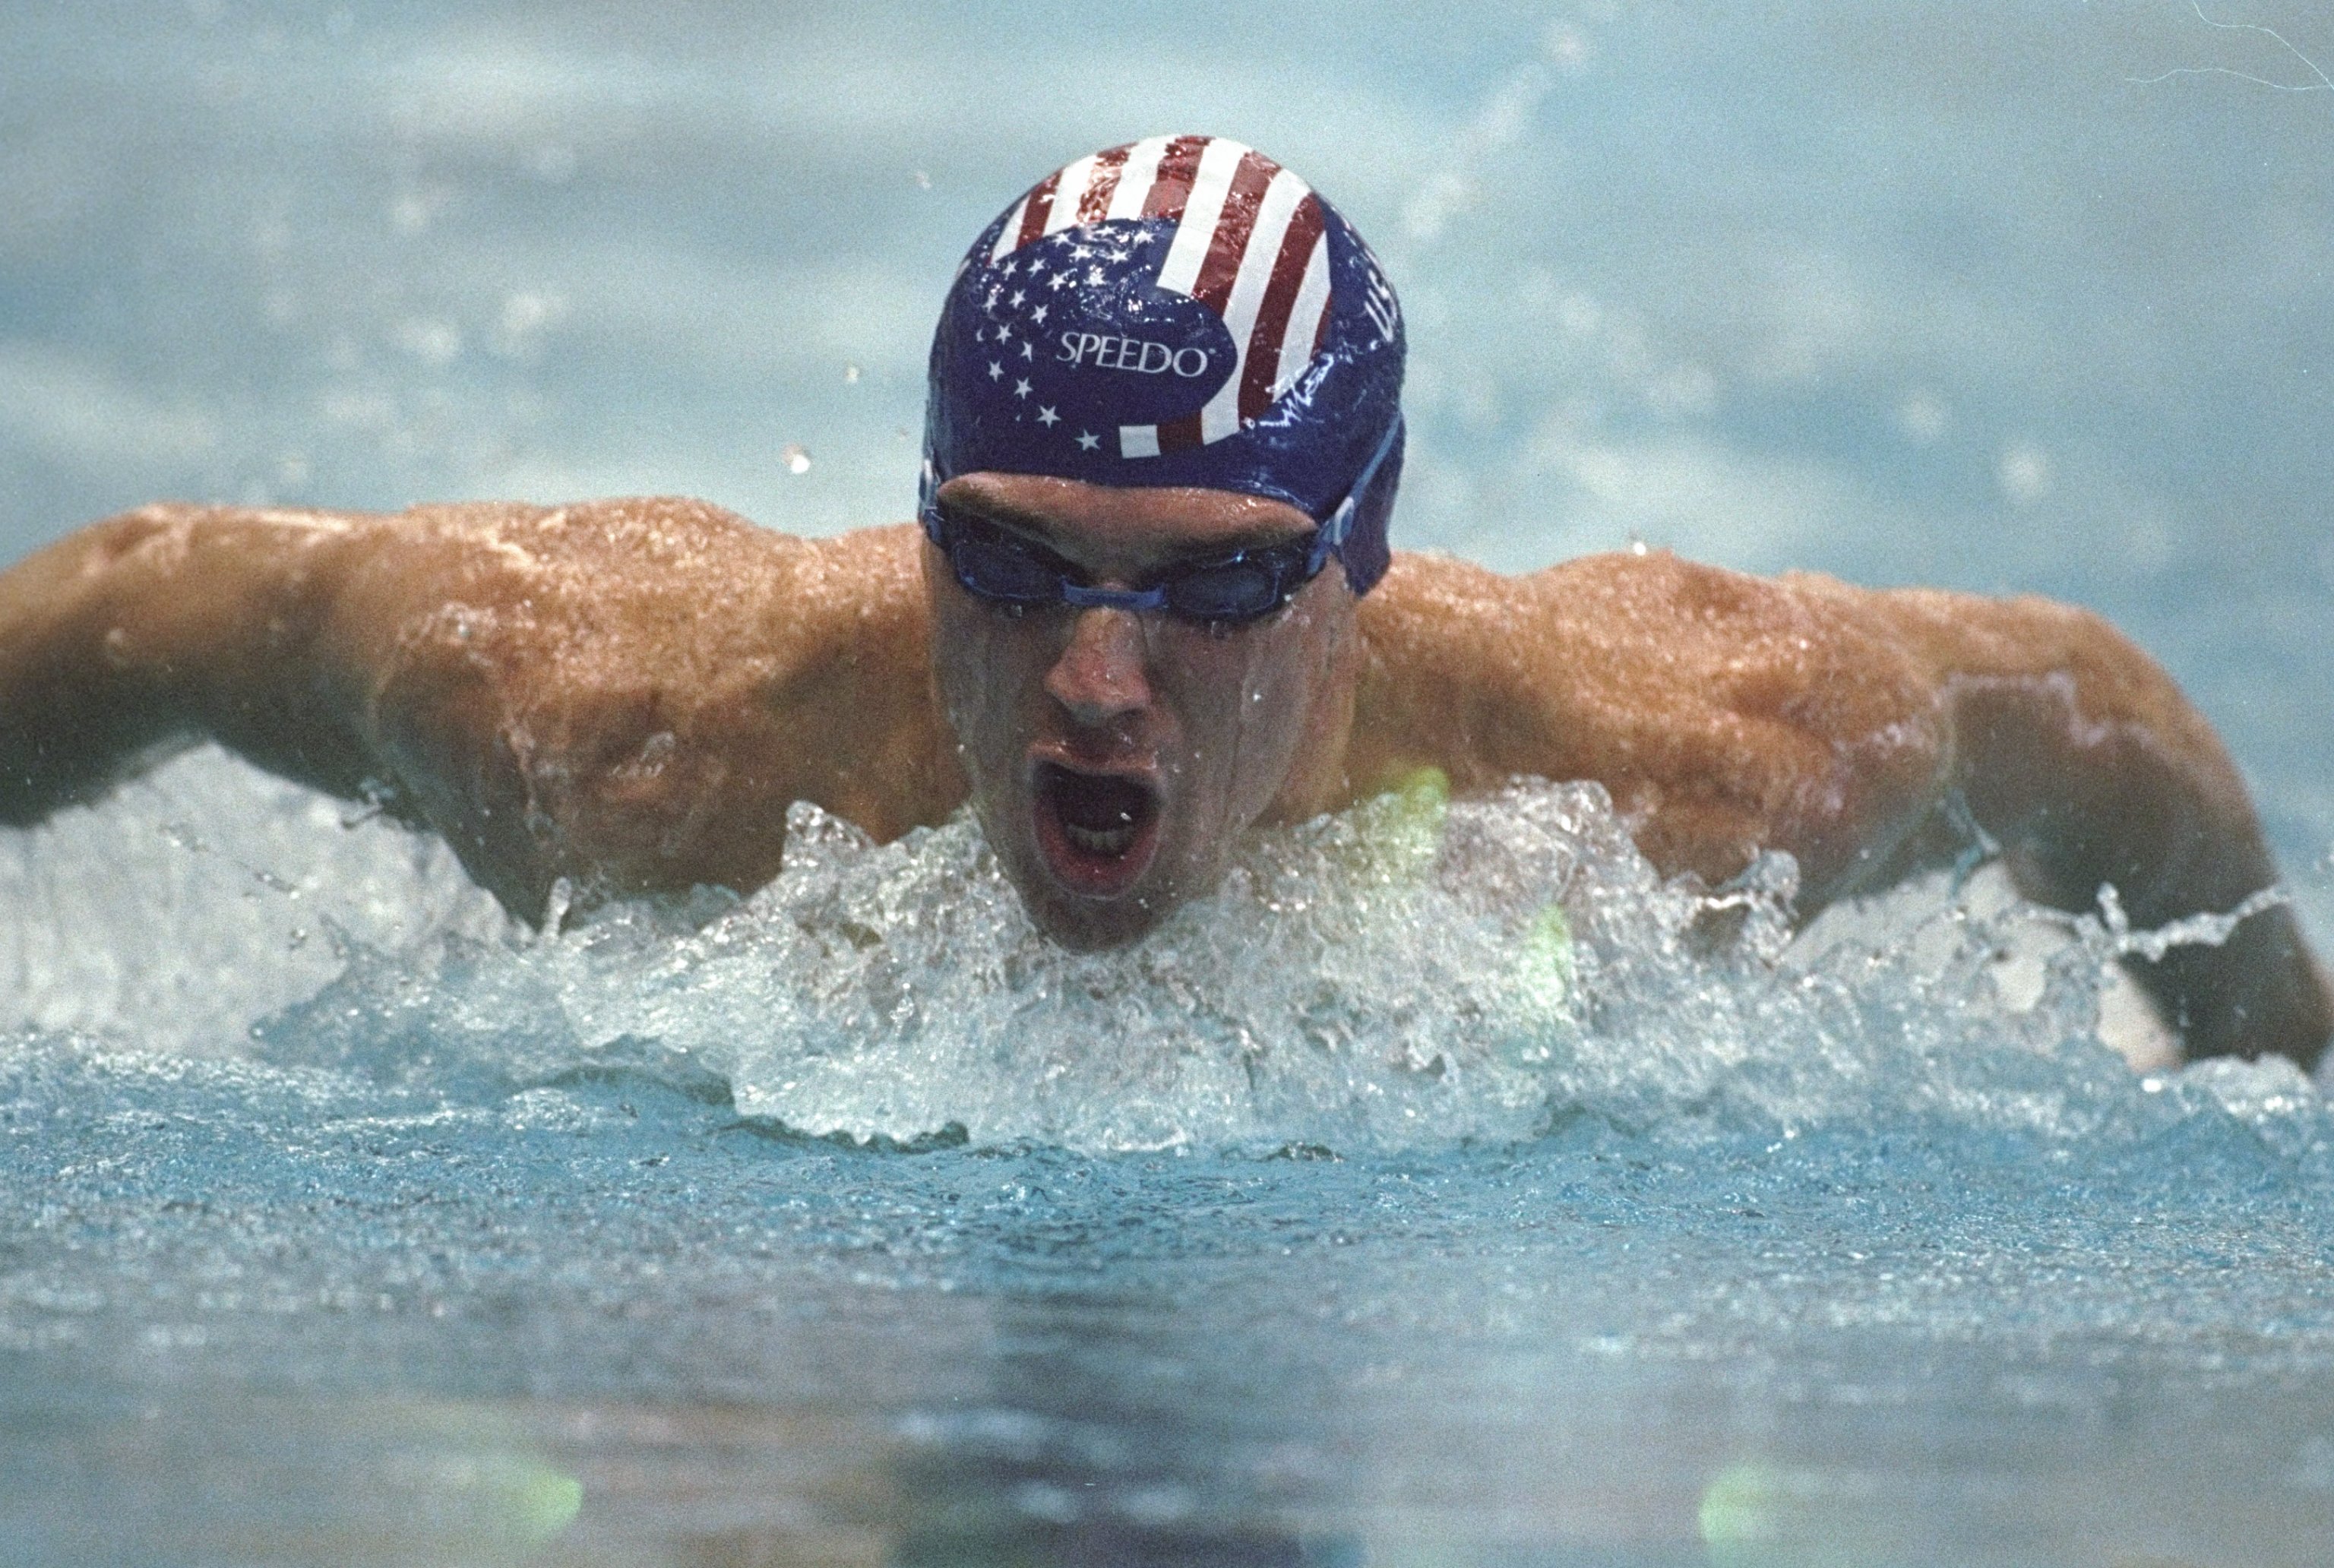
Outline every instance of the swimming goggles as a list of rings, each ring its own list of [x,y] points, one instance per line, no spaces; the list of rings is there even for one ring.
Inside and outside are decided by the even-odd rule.
[[[958,582],[975,596],[1018,612],[1051,604],[1141,611],[1162,610],[1182,620],[1218,625],[1255,620],[1278,611],[1323,569],[1351,532],[1358,502],[1399,436],[1403,424],[1398,415],[1345,498],[1309,538],[1191,560],[1171,566],[1146,588],[1122,591],[1093,586],[1080,569],[1043,546],[998,526],[954,512],[937,502],[935,477],[928,464],[921,516],[926,534],[948,558]]]

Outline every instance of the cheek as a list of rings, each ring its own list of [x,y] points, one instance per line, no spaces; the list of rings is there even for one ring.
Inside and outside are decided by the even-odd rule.
[[[1189,762],[1196,782],[1221,803],[1226,816],[1241,826],[1259,816],[1277,796],[1304,734],[1316,685],[1316,630],[1301,602],[1278,621],[1217,640],[1199,629],[1184,631],[1182,645],[1159,662],[1180,672],[1178,697],[1191,746]]]
[[[933,594],[934,656],[937,688],[945,717],[976,770],[1012,767],[1026,739],[1024,712],[1031,693],[1039,689],[1050,659],[1035,617],[1016,620],[968,600],[960,592]]]

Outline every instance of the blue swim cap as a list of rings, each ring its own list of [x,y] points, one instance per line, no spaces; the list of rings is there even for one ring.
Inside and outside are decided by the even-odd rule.
[[[1326,521],[1359,485],[1350,525],[1337,551],[1356,594],[1374,585],[1389,563],[1386,530],[1403,460],[1399,399],[1405,352],[1401,309],[1374,257],[1347,223],[1291,171],[1230,139],[1187,136],[1153,138],[1079,159],[1040,182],[986,228],[960,265],[942,312],[931,354],[923,478],[925,500],[951,476],[976,471],[1050,475],[1116,486],[1207,486],[1271,497]]]

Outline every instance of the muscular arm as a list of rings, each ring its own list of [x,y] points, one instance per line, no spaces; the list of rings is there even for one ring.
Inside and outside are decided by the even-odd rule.
[[[0,574],[0,821],[29,822],[178,744],[215,737],[266,768],[344,795],[380,786],[401,813],[440,831],[473,875],[522,918],[539,919],[554,880],[571,877],[587,896],[719,883],[747,890],[776,873],[787,804],[807,798],[888,837],[952,810],[963,790],[928,700],[928,645],[911,531],[891,528],[810,543],[765,532],[701,503],[650,499],[552,509],[504,505],[429,507],[394,516],[161,506],[96,524]]]
[[[952,811],[966,789],[929,694],[930,640],[912,528],[875,529],[814,544],[764,532],[698,502],[627,500],[566,508],[448,505],[393,517],[157,506],[92,527],[0,574],[0,822],[29,822],[175,745],[215,736],[267,768],[346,795],[381,785],[401,813],[444,833],[472,875],[523,918],[538,919],[554,880],[568,876],[588,895],[720,884],[748,890],[776,872],[787,804],[809,799],[886,838]],[[2060,908],[2085,909],[2112,881],[2140,925],[2232,907],[2275,876],[2241,782],[2209,728],[2156,666],[2093,616],[2036,601],[1857,590],[1815,576],[1760,581],[1658,555],[1593,557],[1514,580],[1453,561],[1404,555],[1361,608],[1365,651],[1345,792],[1357,796],[1426,763],[1472,790],[1527,774],[1604,782],[1656,865],[1722,881],[1762,846],[1789,850],[1802,865],[1802,916],[1961,846],[1939,831],[1939,804],[1955,792],[2001,844],[2021,890]],[[2253,916],[2223,948],[2182,949],[2139,972],[2198,1054],[2233,1050],[2313,1058],[2334,1025],[2334,1004],[2287,910]]]
[[[2152,928],[2198,911],[2227,911],[2278,878],[2242,780],[2212,728],[2156,664],[2096,615],[2035,598],[1997,601],[1919,590],[1872,596],[1934,683],[1951,718],[1954,749],[1948,780],[1982,826],[2000,842],[2017,886],[2033,899],[2068,909],[2094,908],[2100,886],[2114,885],[2135,927]],[[2174,948],[2162,960],[2128,966],[2179,1028],[2189,1054],[2282,1053],[2310,1065],[2334,1032],[2334,999],[2290,909],[2280,905],[2249,917],[2223,945]]]
[[[159,755],[210,735],[254,755],[274,770],[351,795],[370,769],[352,730],[301,671],[360,520],[336,516],[154,506],[92,525],[0,573],[0,822],[26,825],[62,805],[87,799]]]
[[[2276,877],[2241,780],[2209,726],[2156,665],[2095,616],[2039,600],[1855,589],[1818,576],[1754,579],[1655,554],[1591,557],[1512,580],[1452,560],[1403,556],[1363,608],[1366,661],[1348,774],[1357,794],[1423,762],[1444,767],[1458,788],[1489,788],[1517,774],[1600,780],[1637,823],[1637,841],[1658,867],[1723,880],[1761,847],[1787,849],[1801,862],[1803,918],[1841,897],[1880,886],[1963,847],[1940,808],[1956,794],[2003,851],[2020,890],[2056,908],[2091,909],[2102,883],[2114,883],[2136,926],[2231,908]],[[2334,1030],[2334,1001],[2286,909],[2255,914],[2221,948],[2186,948],[2134,971],[2181,1028],[2190,1054],[2278,1052],[2310,1063]]]

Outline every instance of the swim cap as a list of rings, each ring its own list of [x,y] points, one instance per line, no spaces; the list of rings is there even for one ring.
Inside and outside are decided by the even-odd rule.
[[[1038,183],[985,229],[957,269],[931,351],[923,480],[925,500],[951,476],[975,471],[1050,475],[1116,486],[1204,486],[1268,496],[1326,520],[1360,483],[1351,525],[1337,551],[1356,594],[1374,585],[1387,566],[1386,528],[1401,470],[1400,392],[1405,352],[1401,309],[1374,257],[1347,223],[1299,178],[1262,155],[1229,139],[1156,137],[1081,158]]]

